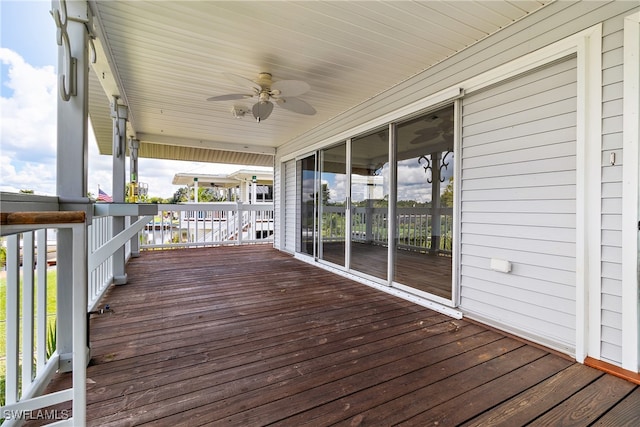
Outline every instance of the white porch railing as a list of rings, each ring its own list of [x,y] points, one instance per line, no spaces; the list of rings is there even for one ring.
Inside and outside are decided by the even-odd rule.
[[[141,235],[140,249],[149,249],[187,247],[194,247],[264,243],[273,242],[274,223],[273,204],[267,203],[248,204],[236,203],[191,203],[187,204],[158,204],[158,215],[146,225]]]
[[[85,259],[86,226],[84,212],[3,213],[1,234],[7,240],[6,255],[6,344],[4,405],[0,415],[4,420],[3,426],[19,425],[26,419],[56,420],[53,425],[84,425],[86,402],[86,307],[87,281]],[[47,300],[47,230],[71,231],[73,264],[72,269],[72,317],[73,321],[72,336],[73,358],[73,384],[71,389],[42,395],[44,389],[59,367],[59,351],[47,352],[48,327],[46,306]],[[73,418],[69,411],[46,410],[48,406],[73,400]],[[49,346],[56,344],[50,341]]]
[[[7,193],[2,193],[1,234],[6,240],[6,306],[5,333],[6,351],[3,356],[5,369],[4,405],[0,409],[0,419],[4,419],[3,426],[21,425],[25,420],[53,421],[53,425],[85,425],[86,405],[87,327],[87,314],[95,309],[102,295],[113,281],[114,252],[124,246],[126,259],[131,255],[131,238],[138,239],[138,234],[158,211],[155,205],[101,204],[92,205],[78,201],[80,207],[93,208],[92,223],[89,227],[86,212],[59,212],[59,198]],[[62,297],[60,280],[57,287],[57,301],[71,300],[71,328],[48,329],[47,296],[47,275],[48,255],[52,255],[47,249],[47,234],[57,233],[56,258],[60,259],[60,238],[64,233],[65,241],[71,241],[71,252],[72,264],[70,273],[59,263],[57,267],[58,277],[71,277],[71,290],[66,287]],[[66,390],[43,395],[46,386],[58,370],[68,370],[68,357],[72,357],[73,387]],[[125,216],[125,229],[113,237],[112,216]],[[53,410],[48,407],[71,400],[73,411]],[[60,342],[70,342],[70,347],[65,355],[59,354]],[[57,338],[47,339],[50,330],[56,332]],[[135,221],[130,219],[150,214]],[[59,322],[61,316],[68,313],[57,313]]]

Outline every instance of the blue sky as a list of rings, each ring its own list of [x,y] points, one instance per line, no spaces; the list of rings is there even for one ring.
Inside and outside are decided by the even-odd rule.
[[[16,192],[22,189],[28,189],[42,195],[56,195],[56,144],[57,62],[56,27],[50,14],[51,2],[30,0],[12,1],[0,0],[0,60],[2,77],[0,107],[0,191]],[[179,187],[171,184],[174,174],[191,172],[215,174],[232,172],[242,166],[148,159],[140,158],[139,163],[139,181],[149,184],[149,195],[170,198]],[[97,196],[98,186],[108,193],[112,194],[111,156],[103,156],[98,153],[97,146],[90,131],[89,140],[89,167],[88,190]]]

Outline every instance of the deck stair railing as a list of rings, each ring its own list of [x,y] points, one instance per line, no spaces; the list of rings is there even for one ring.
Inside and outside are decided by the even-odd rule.
[[[86,306],[87,290],[86,249],[86,214],[82,211],[2,212],[1,223],[1,234],[6,240],[6,344],[4,405],[2,409],[3,426],[19,425],[26,419],[57,420],[52,425],[84,425],[86,402]],[[73,377],[72,388],[42,395],[46,386],[59,367],[60,357],[57,349],[47,351],[48,324],[46,307],[47,301],[47,230],[57,230],[59,234],[67,231],[71,233],[73,262],[72,270],[72,331],[62,331],[72,334],[73,360]],[[73,401],[73,412],[51,410],[46,408],[67,401]]]
[[[231,245],[273,242],[274,221],[273,204],[269,203],[244,204],[239,203],[214,202],[210,203],[158,204],[158,214],[145,227],[140,236],[140,250]]]

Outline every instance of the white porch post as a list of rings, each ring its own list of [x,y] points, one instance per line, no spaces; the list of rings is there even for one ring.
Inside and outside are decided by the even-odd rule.
[[[132,138],[129,141],[130,163],[130,181],[132,184],[132,190],[135,194],[134,201],[139,203],[138,170],[138,157],[139,141]],[[134,235],[130,241],[131,253],[131,257],[139,257],[140,253],[139,244],[139,234]],[[131,219],[131,224],[138,220],[138,216],[133,216]]]
[[[87,196],[88,144],[88,34],[86,25],[90,21],[87,1],[72,1],[64,2],[52,1],[52,8],[57,27],[59,88],[60,95],[57,104],[57,168],[56,191],[59,197],[61,210],[81,210],[87,212],[88,223],[90,221],[89,200]],[[74,262],[87,266],[87,251],[73,254],[73,232],[69,229],[61,229],[57,236],[57,348],[60,355],[59,369],[63,372],[72,371],[73,347],[72,334],[74,308],[73,304]],[[86,309],[86,300],[78,302]]]
[[[193,184],[194,192],[194,202],[197,203],[199,202],[198,188],[198,178],[196,177],[194,177],[194,186]]]
[[[250,199],[249,198],[249,183],[245,180],[246,181],[242,181],[240,189],[240,202],[243,203],[248,203]]]
[[[112,183],[113,201],[117,203],[124,203],[125,186],[126,124],[128,116],[128,110],[127,106],[118,104],[118,98],[114,96],[111,106],[111,115],[113,119],[113,160],[112,173],[113,171]],[[127,276],[125,270],[125,249],[124,246],[115,251],[113,257],[113,280],[115,285],[122,285],[127,283]],[[124,230],[125,220],[124,216],[114,216],[112,219],[112,238]]]

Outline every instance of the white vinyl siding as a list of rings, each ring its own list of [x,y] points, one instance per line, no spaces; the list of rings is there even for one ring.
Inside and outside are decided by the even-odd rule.
[[[496,325],[527,332],[532,338],[570,352],[574,352],[576,331],[576,149],[577,71],[575,57],[546,66],[464,98],[462,104],[461,251],[461,294],[460,305],[471,317],[475,315]],[[491,257],[512,262],[512,273],[497,272],[490,269]]]
[[[285,208],[284,216],[285,214],[284,241],[284,250],[293,253],[295,252],[296,244],[296,219],[298,215],[298,207],[296,193],[296,165],[294,160],[292,160],[287,162],[283,163],[283,169],[285,196],[284,204]]]
[[[603,24],[603,34],[602,73],[603,87],[602,112],[603,116],[602,127],[602,211],[602,249],[601,272],[602,276],[601,299],[601,359],[620,366],[622,357],[622,207],[623,127],[622,123],[623,105],[623,15],[607,21]],[[611,165],[612,152],[615,157],[615,164]]]

